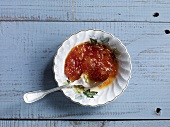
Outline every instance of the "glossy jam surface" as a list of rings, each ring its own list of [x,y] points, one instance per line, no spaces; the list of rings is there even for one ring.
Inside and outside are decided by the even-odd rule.
[[[89,42],[85,42],[74,47],[72,49],[69,53],[65,61],[65,69],[64,67],[65,74],[72,82],[78,79],[79,79],[82,74],[83,73],[87,75],[89,79],[96,81],[102,81],[106,80],[106,82],[102,85],[106,85],[112,82],[112,79],[116,76],[118,69],[117,61],[113,51],[107,46],[97,43],[98,44],[93,44]]]

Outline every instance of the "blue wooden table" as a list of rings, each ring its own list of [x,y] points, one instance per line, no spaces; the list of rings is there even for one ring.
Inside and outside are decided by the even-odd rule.
[[[170,0],[12,0],[0,0],[0,127],[13,127],[18,126],[25,127],[70,126],[76,127],[83,126],[106,127],[121,126],[158,126],[170,126],[170,36]],[[78,31],[88,29],[97,29],[109,32],[118,37],[126,47],[131,57],[133,68],[132,73],[132,77],[127,88],[123,94],[114,101],[104,106],[96,107],[84,107],[72,102],[63,95],[62,92],[56,92],[35,103],[27,104],[23,101],[23,95],[25,92],[42,89],[48,89],[57,86],[55,82],[52,70],[53,60],[56,51],[61,43],[72,34]],[[96,119],[101,121],[90,121]],[[80,121],[82,120],[90,120],[88,121]]]

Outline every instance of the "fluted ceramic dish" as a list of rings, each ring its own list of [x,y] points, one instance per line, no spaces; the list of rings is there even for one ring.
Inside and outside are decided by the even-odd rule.
[[[54,66],[53,66],[55,78],[59,86],[67,84],[69,82],[68,79],[64,73],[64,70],[65,60],[68,54],[73,47],[81,43],[85,42],[90,41],[90,38],[97,40],[98,43],[102,43],[107,45],[111,48],[115,50],[117,55],[116,56],[118,63],[118,73],[117,75],[111,84],[104,88],[100,89],[98,87],[89,89],[79,88],[66,88],[62,89],[63,93],[74,102],[75,102],[84,106],[97,106],[102,105],[114,100],[116,98],[121,94],[122,94],[128,85],[129,80],[131,76],[131,71],[132,67],[131,63],[130,56],[128,53],[126,48],[119,39],[107,32],[99,30],[87,30],[85,31],[81,31],[71,36],[66,40],[65,40],[61,46],[58,50],[56,56],[55,54],[54,62]],[[87,94],[90,93],[90,96]]]

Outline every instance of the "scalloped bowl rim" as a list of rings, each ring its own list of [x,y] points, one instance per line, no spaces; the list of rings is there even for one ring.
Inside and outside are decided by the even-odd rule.
[[[108,34],[114,38],[116,38],[118,41],[120,45],[122,45],[126,52],[128,56],[129,61],[128,61],[130,65],[129,75],[127,81],[126,79],[126,84],[124,88],[122,89],[121,93],[120,93],[111,100],[106,102],[102,104],[93,105],[83,104],[79,102],[74,101],[73,99],[65,94],[61,88],[61,90],[64,95],[73,102],[78,104],[82,106],[88,106],[93,107],[102,106],[108,103],[113,101],[122,94],[127,87],[129,83],[130,77],[131,79],[132,67],[131,58],[125,46],[124,45],[117,37],[110,33],[106,32],[102,30],[92,29],[88,29],[86,30],[82,30],[70,35],[67,39],[65,39],[62,43],[57,49],[55,56],[54,54],[53,65],[52,70],[53,70],[55,82],[56,82],[58,86],[58,82],[57,82],[55,74],[56,74],[55,72],[55,68],[56,62],[55,64],[55,59],[58,54],[58,50],[62,47],[64,43],[72,37],[72,36],[84,31],[84,32],[91,31],[98,31]]]

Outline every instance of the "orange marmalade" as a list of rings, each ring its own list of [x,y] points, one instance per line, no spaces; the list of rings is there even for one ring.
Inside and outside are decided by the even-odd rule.
[[[74,47],[72,49],[69,53],[65,61],[65,65],[64,72],[68,79],[72,81],[72,82],[80,78],[83,73],[90,79],[96,81],[102,81],[106,80],[103,84],[98,87],[101,88],[102,88],[108,85],[112,82],[116,75],[118,70],[118,66],[116,58],[114,53],[113,50],[108,47],[108,46],[100,44],[99,43],[93,44],[89,42],[85,42]]]

